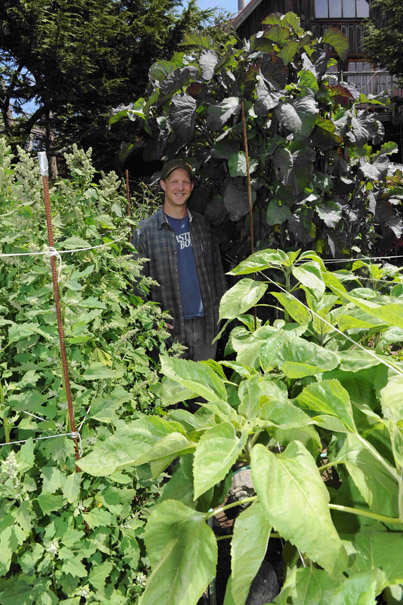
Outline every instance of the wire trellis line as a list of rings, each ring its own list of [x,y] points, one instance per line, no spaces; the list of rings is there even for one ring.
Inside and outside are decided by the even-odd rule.
[[[34,441],[44,440],[61,437],[71,437],[76,440],[78,439],[79,443],[80,457],[82,457],[83,452],[82,447],[82,443],[81,436],[79,432],[75,431],[75,432],[64,433],[60,434],[46,436],[38,437],[34,437],[26,439],[0,443],[0,446],[10,446],[16,444],[22,444],[27,442],[31,440]]]
[[[307,310],[311,314],[318,318],[318,319],[324,323],[334,331],[335,331],[348,340],[356,346],[372,357],[376,359],[380,363],[384,365],[397,374],[403,377],[403,371],[397,367],[387,362],[381,358],[375,353],[369,350],[346,334],[334,326],[328,321],[317,313],[311,309],[304,303],[291,293],[286,290],[286,289],[266,275],[266,274],[261,271],[258,272],[267,280],[277,287],[283,292],[288,295],[289,295]]]
[[[58,250],[53,247],[48,247],[48,249],[43,251],[30,252],[18,253],[0,253],[0,258],[12,257],[25,256],[39,256],[44,255],[55,256],[63,254],[67,254],[79,252],[84,251],[90,251],[96,249],[101,248],[112,245],[124,239],[131,232],[128,229],[123,235],[116,239],[105,243],[90,247],[72,249],[70,250]]]

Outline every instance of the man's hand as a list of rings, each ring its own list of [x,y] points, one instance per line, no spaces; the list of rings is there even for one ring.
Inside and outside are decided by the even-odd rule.
[[[173,328],[173,325],[169,323],[166,323],[166,327],[170,330],[174,329]]]

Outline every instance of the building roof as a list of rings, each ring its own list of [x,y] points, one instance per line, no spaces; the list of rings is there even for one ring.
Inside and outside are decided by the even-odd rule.
[[[256,8],[260,5],[263,0],[250,0],[243,10],[238,13],[238,14],[233,20],[232,24],[235,30],[243,23]]]

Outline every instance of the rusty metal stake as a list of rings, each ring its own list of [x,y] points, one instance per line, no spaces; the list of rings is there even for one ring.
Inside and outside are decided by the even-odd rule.
[[[248,195],[250,222],[251,253],[252,255],[254,252],[254,236],[253,219],[252,196],[251,186],[250,171],[249,157],[247,135],[246,123],[244,102],[242,101],[241,105],[242,119],[244,140],[244,144],[246,163],[247,173]],[[257,316],[256,307],[254,307],[254,328],[256,332],[257,326]]]
[[[62,366],[63,377],[68,406],[71,432],[75,435],[76,431],[74,412],[72,400],[67,359],[66,353],[63,324],[58,283],[58,278],[55,254],[50,257],[54,296],[56,311]],[[54,243],[48,180],[48,162],[46,152],[39,152],[38,157],[41,174],[43,182],[44,197],[46,216],[48,239],[48,244],[50,249],[54,249]],[[75,449],[75,455],[76,461],[80,459],[79,449],[77,439],[73,434],[73,438]],[[76,465],[77,472],[81,472],[81,469]]]
[[[125,174],[126,180],[126,186],[127,206],[127,216],[130,217],[131,213],[131,200],[129,182],[129,172],[126,168]]]

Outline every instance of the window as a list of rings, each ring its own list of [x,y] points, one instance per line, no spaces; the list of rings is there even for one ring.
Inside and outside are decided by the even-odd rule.
[[[315,18],[365,18],[369,17],[369,0],[315,0]]]

